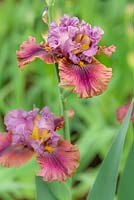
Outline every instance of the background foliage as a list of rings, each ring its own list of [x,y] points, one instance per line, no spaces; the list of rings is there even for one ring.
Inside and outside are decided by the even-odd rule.
[[[55,6],[53,10],[54,19],[58,20],[60,16],[66,13],[72,16],[77,16],[81,19],[85,20],[93,25],[99,25],[104,29],[105,34],[101,43],[107,46],[113,44],[117,46],[117,50],[109,60],[104,56],[100,59],[104,64],[113,68],[113,78],[107,91],[103,94],[97,97],[90,99],[82,100],[77,98],[75,94],[71,95],[68,101],[68,107],[74,109],[75,115],[70,124],[72,137],[72,142],[76,142],[80,148],[81,156],[81,164],[73,180],[74,185],[73,194],[74,200],[84,200],[88,191],[92,186],[100,165],[119,126],[116,120],[116,109],[121,105],[127,102],[132,95],[132,91],[134,80],[134,20],[134,2],[127,0],[56,0]],[[41,16],[45,5],[43,0],[0,0],[0,56],[0,131],[4,131],[3,118],[5,113],[13,109],[19,108],[26,109],[32,109],[34,105],[40,108],[48,104],[53,112],[59,113],[57,89],[53,66],[47,65],[38,60],[31,64],[22,72],[17,68],[17,64],[15,52],[19,47],[19,45],[31,35],[38,38],[38,42],[42,41],[42,35],[46,32],[48,27],[42,21]],[[34,159],[29,164],[18,169],[5,169],[0,166],[0,196],[3,200],[28,199],[34,199],[34,175],[37,169]],[[132,129],[130,125],[127,137],[120,167],[120,174],[125,166],[124,165],[132,140]]]

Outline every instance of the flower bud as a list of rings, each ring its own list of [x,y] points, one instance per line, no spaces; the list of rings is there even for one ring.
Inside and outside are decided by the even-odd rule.
[[[48,7],[46,7],[43,12],[42,17],[43,22],[47,24],[48,24],[49,20],[48,19]]]
[[[46,0],[47,5],[50,6],[54,5],[55,1],[56,0]]]

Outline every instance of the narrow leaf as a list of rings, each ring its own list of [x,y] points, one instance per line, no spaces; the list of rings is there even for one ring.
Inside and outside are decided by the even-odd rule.
[[[59,181],[54,181],[51,183],[50,183],[43,181],[41,177],[36,177],[36,189],[37,191],[36,200],[70,200],[71,198],[71,191],[70,191],[68,186],[66,182],[62,183],[58,182]]]
[[[93,187],[87,198],[87,200],[113,200],[114,198],[116,187],[118,172],[119,164],[124,143],[130,119],[130,117],[132,110],[132,103],[123,122],[123,123],[120,128],[114,141],[108,153],[103,162],[98,175],[96,179]]]
[[[48,200],[46,199],[53,200],[57,200],[51,192],[49,188],[45,182],[43,184],[42,178],[40,177],[36,177],[36,191],[37,195],[36,196],[36,200]]]
[[[125,166],[123,174],[120,181],[118,195],[118,199],[121,200],[134,200],[134,141],[133,144],[131,146],[130,151],[128,155],[127,161],[126,162],[126,166]]]

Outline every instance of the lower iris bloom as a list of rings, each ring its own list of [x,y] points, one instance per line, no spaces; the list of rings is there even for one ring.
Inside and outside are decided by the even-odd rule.
[[[22,68],[28,63],[32,62],[35,58],[39,58],[48,64],[59,62],[59,66],[60,86],[69,88],[72,87],[73,91],[77,93],[80,98],[87,98],[99,95],[105,91],[109,83],[112,76],[112,69],[106,67],[97,60],[94,56],[100,56],[102,52],[108,56],[106,57],[110,57],[116,46],[112,45],[107,48],[104,46],[97,46],[102,37],[105,32],[99,27],[95,26],[93,27],[89,24],[84,21],[80,22],[77,17],[70,18],[68,15],[63,15],[65,16],[61,17],[59,25],[54,22],[50,24],[47,40],[47,44],[36,44],[36,38],[30,37],[28,42],[24,42],[17,53],[18,65]]]
[[[44,180],[50,182],[54,180],[64,181],[74,173],[79,164],[79,151],[76,145],[73,145],[69,142],[62,139],[60,135],[56,131],[64,126],[64,121],[63,117],[56,118],[54,114],[49,111],[48,107],[44,107],[40,113],[38,109],[33,109],[32,111],[28,112],[20,110],[14,110],[8,113],[5,117],[4,122],[6,126],[8,132],[0,134],[0,165],[7,167],[14,167],[14,166],[18,167],[23,165],[29,161],[35,154],[37,158],[37,162],[40,166],[40,170],[37,175],[42,176]]]

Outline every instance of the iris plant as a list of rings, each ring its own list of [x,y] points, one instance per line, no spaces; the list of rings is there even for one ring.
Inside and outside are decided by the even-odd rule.
[[[59,79],[59,87],[72,89],[80,98],[88,98],[99,95],[104,92],[107,88],[112,76],[112,69],[107,67],[98,61],[97,59],[103,52],[108,58],[115,50],[114,44],[108,47],[104,46],[99,46],[99,43],[102,38],[104,32],[99,26],[92,26],[84,21],[80,22],[76,16],[71,18],[67,15],[63,15],[60,19],[59,25],[55,22],[50,23],[46,41],[47,42],[38,44],[37,45],[35,37],[30,36],[28,41],[24,42],[20,47],[20,50],[16,52],[19,68],[24,69],[25,65],[32,62],[37,58],[39,58],[47,64],[53,64],[58,63],[58,67],[57,71]],[[69,137],[64,137],[64,140],[57,132],[57,130],[64,127],[64,132],[68,132],[67,115],[67,111],[65,115],[65,101],[62,101],[63,111],[63,116],[57,117],[51,112],[50,112],[48,107],[44,107],[40,112],[38,108],[36,108],[30,111],[24,111],[20,109],[11,111],[5,116],[4,123],[5,123],[7,132],[3,134],[0,134],[0,164],[6,167],[21,166],[26,163],[35,155],[40,168],[38,175],[43,177],[44,180],[50,182],[54,180],[64,181],[74,173],[79,165],[80,156],[78,148],[69,141]]]

